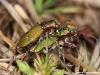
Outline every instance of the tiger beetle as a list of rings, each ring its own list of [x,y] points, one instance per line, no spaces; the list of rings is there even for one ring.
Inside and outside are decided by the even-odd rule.
[[[59,38],[63,37],[63,35],[65,35],[65,37],[69,37],[69,36],[66,36],[73,31],[74,28],[71,26],[70,25],[67,26],[65,28],[59,29],[55,32],[53,37],[52,36],[47,39],[44,38],[41,42],[38,43],[33,49],[31,49],[32,52],[38,52],[41,50],[45,47],[46,47],[46,41],[47,41],[47,45],[50,46],[57,41],[59,42]],[[74,48],[75,46],[73,44],[70,43],[68,44],[70,47],[73,46]],[[67,40],[64,38],[64,40]],[[67,41],[68,41],[68,40]],[[68,43],[68,42],[67,42]]]
[[[53,29],[54,30],[59,26],[59,22],[56,20],[51,20],[49,21],[45,21],[42,23],[38,24],[33,27],[21,37],[17,44],[17,52],[19,53],[23,53],[24,50],[24,52],[29,48],[38,40],[40,36],[47,32],[51,32],[49,31]]]
[[[55,35],[56,36],[50,37],[47,39],[44,38],[42,41],[37,44],[32,48],[31,49],[30,51],[33,52],[38,52],[45,48],[46,46],[46,41],[48,46],[48,47],[54,45],[52,44],[57,43],[59,47],[64,45],[71,48],[76,48],[76,45],[70,42],[73,42],[74,38],[75,38],[79,41],[78,35],[77,35],[79,32],[75,29],[74,28],[73,26],[69,25],[65,27],[60,29],[56,30]],[[59,55],[59,57],[61,53],[59,52],[62,50],[58,50]],[[94,37],[91,35],[91,36],[87,34],[86,35],[92,37],[90,36]],[[81,34],[85,35],[84,33],[80,33]],[[59,49],[61,49],[60,47]],[[96,38],[95,37],[95,39],[96,39]]]
[[[64,45],[64,44],[69,47],[72,48],[76,48],[76,45],[72,43],[71,43],[74,39],[74,37],[78,39],[77,40],[79,40],[78,37],[78,35],[76,35],[80,32],[77,32],[76,28],[75,30],[73,26],[69,25],[65,26],[65,27],[60,29],[58,28],[60,25],[58,21],[54,20],[49,20],[51,21],[46,21],[42,23],[37,25],[32,28],[26,33],[22,36],[17,44],[17,49],[19,50],[16,50],[20,53],[26,52],[27,50],[34,53],[39,52],[45,48],[47,47],[45,46],[51,47],[55,42],[58,46],[59,47]],[[46,37],[46,33],[48,33],[48,37]],[[83,33],[79,33],[81,34],[85,35]],[[39,39],[43,38],[42,39],[42,40]],[[64,39],[59,39],[62,38]],[[60,55],[60,50],[59,53]],[[52,31],[53,29],[53,33]]]

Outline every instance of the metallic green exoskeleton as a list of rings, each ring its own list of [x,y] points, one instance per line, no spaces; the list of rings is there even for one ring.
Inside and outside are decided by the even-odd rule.
[[[59,23],[57,20],[51,20],[49,21],[44,21],[43,23],[39,24],[38,24],[33,27],[21,37],[17,44],[17,49],[21,49],[24,48],[24,49],[28,47],[29,49],[30,45],[31,47],[33,43],[36,42],[37,39],[39,39],[39,37],[47,32],[50,32],[50,31],[48,31],[48,29],[49,27],[49,30],[52,29],[54,29],[58,27]]]
[[[39,43],[32,49],[31,48],[31,52],[38,52],[44,48],[44,47],[48,46],[48,47],[52,45],[57,39],[56,37],[49,37],[44,39]]]
[[[48,40],[44,39],[40,42],[32,49],[30,50],[33,52],[38,52],[44,48],[44,47],[49,46],[50,46],[58,40],[60,38],[57,37],[58,35],[62,37],[62,35],[67,35],[68,33],[66,32],[73,31],[75,29],[71,26],[69,25],[64,28],[57,30],[58,33],[55,33],[54,32],[55,36],[47,38],[47,39]],[[46,42],[47,42],[47,43],[46,44]]]
[[[55,34],[54,32],[55,36],[51,37],[44,38],[43,40],[34,46],[31,50],[31,52],[39,52],[40,51],[47,46],[49,47],[57,41],[58,45],[61,45],[59,44],[70,47],[71,48],[76,48],[76,46],[77,45],[73,44],[73,40],[74,36],[75,38],[79,37],[77,35],[77,31],[72,27],[74,26],[69,25],[61,29],[56,30]],[[63,35],[66,37],[60,40],[58,39],[63,37]],[[59,56],[61,54],[60,51],[62,50],[57,51],[59,52]],[[58,49],[60,49],[59,47]],[[82,34],[82,33],[81,32],[81,34]]]
[[[21,48],[26,46],[31,43],[31,42],[36,40],[43,32],[42,26],[38,25],[36,25],[32,28],[21,37],[17,45],[18,47],[22,47]]]
[[[72,31],[74,31],[74,30],[73,26],[69,25],[64,28],[60,29],[57,31],[60,36],[65,35],[66,35]]]
[[[51,20],[47,21],[43,21],[45,22],[38,24],[41,25],[43,29],[50,28],[48,27],[59,28],[57,27],[61,24],[56,20]]]

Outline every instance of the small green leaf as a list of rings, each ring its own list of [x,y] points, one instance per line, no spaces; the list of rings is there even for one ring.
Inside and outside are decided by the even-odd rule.
[[[34,59],[35,63],[36,61],[37,67],[41,66],[42,62],[40,59],[36,60],[37,59]]]
[[[27,74],[34,75],[34,71],[25,61],[17,60],[16,61],[16,62],[20,70],[25,74]]]
[[[50,63],[51,54],[50,57],[47,53],[44,59],[43,55],[42,58],[38,61],[38,59],[34,59],[36,60],[34,61],[36,64],[37,65],[36,70],[38,74],[45,75],[51,75],[53,71],[56,67],[57,63],[57,61],[51,62]],[[41,63],[38,62],[40,62],[41,60]]]

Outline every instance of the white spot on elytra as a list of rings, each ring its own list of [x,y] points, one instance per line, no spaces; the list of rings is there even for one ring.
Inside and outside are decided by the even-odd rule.
[[[28,37],[27,35],[26,39],[30,38]]]

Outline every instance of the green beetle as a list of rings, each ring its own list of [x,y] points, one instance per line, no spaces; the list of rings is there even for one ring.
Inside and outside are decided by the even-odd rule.
[[[40,42],[37,44],[33,48],[31,48],[31,50],[30,50],[31,52],[38,52],[44,49],[43,48],[45,48],[46,46],[51,47],[51,45],[53,45],[57,41],[58,42],[58,45],[64,45],[70,47],[70,48],[76,48],[76,45],[75,44],[73,44],[73,37],[75,37],[78,40],[77,36],[78,37],[77,34],[79,33],[74,29],[74,27],[70,25],[67,26],[63,28],[57,30],[56,33],[54,33],[56,35],[52,37],[49,37],[45,39],[45,38]],[[58,51],[60,56],[60,52],[61,50]],[[80,33],[80,34],[86,35],[86,34]],[[94,37],[92,36],[94,38]],[[87,35],[88,36],[88,35]],[[89,35],[90,36],[90,35]],[[59,46],[60,47],[60,46]],[[60,49],[60,48],[59,48]]]
[[[26,48],[30,48],[28,47],[33,46],[31,45],[37,41],[35,40],[38,40],[40,36],[44,34],[45,32],[43,31],[49,32],[50,29],[53,29],[54,27],[54,29],[58,27],[59,23],[57,20],[52,20],[48,21],[44,21],[43,23],[39,24],[38,24],[33,27],[21,37],[17,44],[17,47],[19,54],[23,48],[27,50]],[[49,30],[48,29],[49,27]]]
[[[31,52],[38,52],[43,49],[43,48],[46,47],[46,44],[47,44],[47,46],[51,46],[52,44],[55,43],[56,41],[59,40],[59,36],[60,38],[63,37],[63,35],[67,35],[68,33],[67,32],[69,32],[70,33],[70,31],[73,31],[75,29],[71,26],[70,25],[66,26],[67,27],[57,30],[57,33],[55,32],[53,37],[48,37],[47,40],[45,38],[40,42],[33,49],[31,49]],[[67,38],[68,36],[66,36]],[[47,43],[46,43],[47,42]]]

